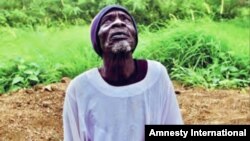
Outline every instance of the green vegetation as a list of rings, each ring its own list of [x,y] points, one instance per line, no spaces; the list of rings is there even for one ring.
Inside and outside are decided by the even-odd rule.
[[[147,58],[158,60],[164,64],[167,67],[172,79],[178,80],[187,85],[194,86],[200,86],[210,88],[220,87],[225,88],[248,87],[250,83],[250,59],[249,36],[249,32],[243,32],[248,29],[244,27],[239,27],[233,24],[223,23],[216,23],[212,21],[203,21],[205,20],[197,22],[183,22],[183,21],[175,23],[168,27],[153,33],[149,33],[145,35],[145,39],[139,45],[143,47],[139,52],[136,52],[136,55]],[[242,32],[236,34],[235,31],[237,29]],[[243,38],[234,38],[238,35]]]
[[[106,0],[99,2],[91,0],[23,0],[19,1],[15,0],[4,0],[0,2],[0,60],[0,93],[17,90],[21,88],[33,86],[40,83],[46,84],[59,81],[62,77],[66,76],[72,78],[84,71],[91,68],[100,66],[101,60],[95,53],[91,46],[89,30],[89,25],[92,18],[100,8],[107,4],[121,3],[122,5],[127,6],[134,16],[138,24],[139,30],[139,43],[134,55],[136,58],[151,59],[158,60],[166,66],[172,79],[179,81],[188,86],[200,86],[208,88],[233,88],[246,87],[250,85],[250,76],[249,19],[249,13],[247,10],[250,2],[246,0],[239,1],[229,0],[192,0],[188,1],[176,0],[166,0],[163,5],[161,0],[152,1],[148,0],[143,1],[139,0],[132,1]],[[144,14],[146,10],[148,14]]]
[[[1,71],[0,72],[1,77],[0,82],[0,92],[4,92],[8,90],[13,90],[13,91],[17,90],[21,88],[27,87],[35,85],[39,83],[45,83],[56,82],[59,78],[60,80],[60,72],[55,69],[52,68],[47,70],[48,69],[41,68],[38,64],[34,63],[30,63],[24,62],[25,61],[21,58],[16,58],[15,60],[11,61],[3,67],[0,67]]]
[[[89,23],[93,17],[100,9],[106,5],[111,4],[119,4],[124,6],[128,8],[134,16],[137,22],[141,24],[149,25],[153,24],[158,26],[170,20],[183,19],[195,20],[204,17],[208,17],[214,20],[228,19],[232,19],[236,17],[245,17],[249,16],[249,0],[1,0],[0,5],[0,25],[9,26],[21,27],[26,26],[45,25],[49,27],[60,24],[80,24]],[[145,10],[148,14],[145,14]]]

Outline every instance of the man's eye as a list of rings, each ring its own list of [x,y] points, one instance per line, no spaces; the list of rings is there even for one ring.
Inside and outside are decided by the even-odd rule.
[[[125,16],[122,16],[121,18],[122,20],[127,22],[131,22],[131,19]]]
[[[111,20],[109,19],[105,19],[102,24],[107,24],[111,22]]]

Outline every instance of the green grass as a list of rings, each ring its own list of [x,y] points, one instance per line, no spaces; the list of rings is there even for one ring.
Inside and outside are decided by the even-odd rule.
[[[231,22],[214,22],[210,20],[201,20],[193,22],[181,21],[177,21],[170,23],[165,29],[152,33],[147,31],[150,29],[143,29],[143,40],[139,45],[139,52],[135,52],[136,56],[146,56],[146,58],[150,58],[158,60],[164,63],[169,70],[171,77],[188,85],[208,87],[225,87],[223,88],[242,87],[249,86],[250,82],[250,72],[249,35],[249,30],[246,25],[240,26]]]
[[[196,22],[180,21],[170,22],[166,27],[158,31],[151,32],[149,27],[140,26],[139,39],[139,43],[134,55],[136,58],[151,59],[155,59],[160,61],[167,66],[173,78],[189,85],[202,85],[206,87],[220,86],[221,85],[231,87],[245,86],[249,84],[248,80],[250,72],[246,65],[249,65],[249,30],[246,26],[242,26],[229,22],[214,22],[210,20],[201,20]],[[25,28],[17,28],[1,27],[0,30],[0,69],[9,67],[13,69],[6,69],[4,73],[0,70],[0,81],[4,81],[3,77],[13,74],[12,78],[16,80],[8,80],[8,85],[18,83],[20,76],[26,76],[26,70],[15,69],[9,65],[11,60],[21,58],[25,61],[24,65],[29,66],[31,62],[40,65],[32,70],[42,69],[44,74],[37,74],[37,77],[42,78],[46,82],[58,81],[60,77],[67,76],[72,78],[82,72],[93,67],[97,67],[101,65],[101,59],[95,53],[91,46],[89,28],[88,26],[79,26],[55,27],[47,28],[40,26],[35,29]],[[51,79],[46,80],[50,73],[54,75]],[[240,58],[240,61],[236,60],[232,57]],[[229,54],[231,57],[225,57],[225,54]],[[53,70],[51,71],[43,71],[45,70]],[[209,83],[216,83],[211,85]]]
[[[250,34],[250,32],[249,27],[243,26],[239,26],[229,22],[214,22],[207,20],[209,21],[201,21],[195,24],[185,25],[185,26],[191,30],[199,30],[203,32],[211,35],[218,39],[221,43],[222,45],[226,45],[232,55],[240,56],[249,57],[250,49],[249,44],[250,38],[249,40]]]
[[[2,27],[0,30],[1,39],[0,40],[0,59],[4,62],[16,57],[21,57],[29,61],[36,61],[40,62],[53,63],[71,62],[73,60],[81,60],[84,56],[93,55],[95,59],[97,57],[92,49],[90,41],[89,32],[89,27],[71,26],[71,27],[62,29],[53,27],[49,29],[41,27],[35,30],[25,29],[17,29]],[[186,22],[181,22],[176,24],[171,27],[164,29],[159,32],[155,33],[144,31],[140,32],[138,51],[146,46],[151,46],[157,43],[157,40],[161,40],[165,38],[168,38],[177,32],[194,32],[198,31],[206,33],[213,36],[219,40],[222,44],[226,44],[234,55],[244,56],[247,55],[248,57],[249,49],[249,29],[245,27],[240,27],[233,24],[227,23],[217,23],[210,21],[204,22],[198,22],[194,23]]]
[[[18,29],[2,28],[1,33],[3,35],[0,42],[0,55],[1,63],[6,63],[11,59],[20,57],[27,61],[36,62],[40,64],[46,68],[52,66],[58,65],[62,68],[64,68],[63,72],[67,75],[72,77],[86,69],[93,66],[97,61],[97,57],[91,47],[89,37],[89,27],[73,27],[63,29],[57,28],[51,28],[49,29],[41,27],[35,30],[25,29]]]
[[[204,30],[205,32],[214,36],[220,40],[223,44],[227,44],[229,48],[229,49],[233,55],[240,56],[245,56],[249,57],[250,50],[249,43],[250,32],[249,27],[241,27],[231,23],[223,22],[219,23],[209,22],[211,23],[207,23],[201,24],[200,28]]]

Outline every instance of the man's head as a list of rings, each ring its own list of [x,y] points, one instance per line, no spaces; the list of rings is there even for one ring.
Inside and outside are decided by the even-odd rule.
[[[99,56],[102,56],[104,52],[105,53],[112,53],[114,54],[122,52],[133,52],[137,44],[138,39],[137,30],[136,24],[133,18],[128,12],[126,9],[120,6],[116,5],[111,5],[113,6],[109,6],[105,7],[97,14],[92,22],[91,29],[91,40],[94,48],[96,52]]]

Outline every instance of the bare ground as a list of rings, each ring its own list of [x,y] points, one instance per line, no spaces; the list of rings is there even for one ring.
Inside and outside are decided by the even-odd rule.
[[[62,120],[62,108],[65,94],[65,90],[70,80],[65,77],[61,83],[53,84],[45,86],[39,85],[31,89],[22,90],[7,95],[5,94],[0,97],[0,141],[45,141],[43,140],[52,141],[59,141],[63,139]],[[175,88],[177,93],[177,96],[185,124],[246,124],[250,125],[250,88],[238,90],[207,90],[200,88],[187,88],[180,86],[182,85],[175,84]]]

